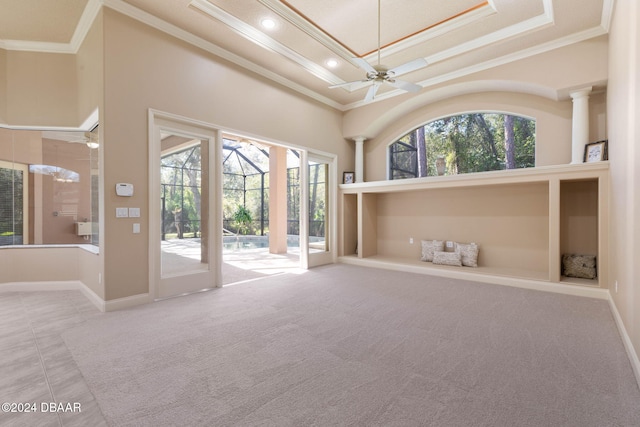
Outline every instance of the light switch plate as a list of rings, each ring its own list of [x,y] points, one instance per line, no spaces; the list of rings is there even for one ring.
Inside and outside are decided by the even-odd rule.
[[[140,224],[138,223],[134,223],[133,226],[133,233],[135,234],[139,234],[140,232]]]
[[[124,207],[119,207],[117,208],[116,209],[116,218],[124,218],[128,217],[128,208]]]
[[[140,217],[140,208],[129,208],[128,215],[130,217],[134,218]]]

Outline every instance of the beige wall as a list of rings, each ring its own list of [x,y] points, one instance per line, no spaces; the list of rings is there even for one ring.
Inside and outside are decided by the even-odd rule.
[[[7,69],[6,77],[7,81],[6,100],[7,104],[6,121],[9,125],[64,126],[77,126],[77,95],[75,55],[69,54],[56,54],[16,51],[6,51]]]
[[[640,7],[637,2],[623,0],[615,3],[615,9],[610,39],[609,67],[610,71],[607,106],[610,160],[611,166],[610,227],[610,284],[618,283],[618,291],[612,290],[612,297],[634,346],[636,353],[640,355],[640,327],[638,315],[640,311],[640,223],[640,150],[638,146],[640,142],[640,64],[640,31]]]
[[[103,237],[105,262],[105,298],[110,300],[148,292],[148,258],[151,254],[148,243],[148,146],[147,113],[151,108],[207,122],[222,128],[258,136],[266,140],[313,148],[340,155],[339,171],[353,163],[352,146],[342,138],[342,117],[341,113],[245,71],[216,57],[109,9],[104,9],[103,16],[105,47],[105,95],[103,119],[105,199],[105,233]],[[141,207],[142,234],[132,234],[132,219],[115,219],[115,207]],[[113,190],[116,182],[128,182],[134,184],[135,196],[125,199],[116,197]]]
[[[66,281],[79,280],[78,269],[78,251],[83,250],[75,247],[59,248],[33,247],[29,248],[10,249],[6,248],[0,249],[0,283],[55,281]]]
[[[480,245],[479,266],[490,266],[499,270],[520,272],[528,271],[545,278],[549,278],[549,192],[547,182],[540,183],[466,188],[454,188],[377,194],[377,219],[378,255],[419,260],[421,251],[420,240],[448,240],[462,243],[476,242]],[[412,245],[409,238],[415,239]]]
[[[90,150],[85,144],[77,144],[54,140],[42,139],[43,157],[42,164],[53,165],[79,173],[79,182],[58,182],[50,176],[40,176],[39,190],[40,200],[35,200],[36,204],[41,202],[42,231],[42,244],[80,244],[87,243],[84,238],[76,234],[75,225],[76,221],[91,221],[91,175],[89,158]]]
[[[103,22],[102,13],[99,13],[76,55],[75,56],[77,95],[77,124],[83,123],[87,118],[97,108],[102,109],[104,72],[103,45]]]

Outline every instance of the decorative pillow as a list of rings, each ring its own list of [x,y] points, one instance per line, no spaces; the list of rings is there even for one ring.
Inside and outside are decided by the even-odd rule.
[[[477,261],[479,251],[479,247],[474,243],[467,244],[461,243],[455,243],[455,252],[459,253],[461,257],[461,261],[463,266],[476,267],[478,266]]]
[[[458,266],[462,266],[460,254],[456,252],[452,252],[436,251],[433,258],[433,264],[444,265]]]
[[[430,262],[433,261],[434,251],[444,251],[444,241],[432,240],[422,240],[421,243],[422,250],[422,254],[421,261],[426,261]]]
[[[591,279],[595,278],[597,274],[596,267],[596,255],[591,255],[562,254],[562,267],[564,276],[571,277]]]

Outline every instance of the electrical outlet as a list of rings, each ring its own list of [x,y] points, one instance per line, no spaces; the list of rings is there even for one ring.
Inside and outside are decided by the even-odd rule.
[[[412,244],[414,243],[414,240],[411,236],[409,239],[409,243]]]

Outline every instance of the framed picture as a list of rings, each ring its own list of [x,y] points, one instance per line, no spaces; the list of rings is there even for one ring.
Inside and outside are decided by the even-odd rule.
[[[586,144],[585,147],[584,157],[583,162],[596,162],[606,160],[608,160],[608,140],[604,140]]]
[[[343,183],[346,184],[350,184],[355,182],[355,173],[353,172],[343,172]]]

